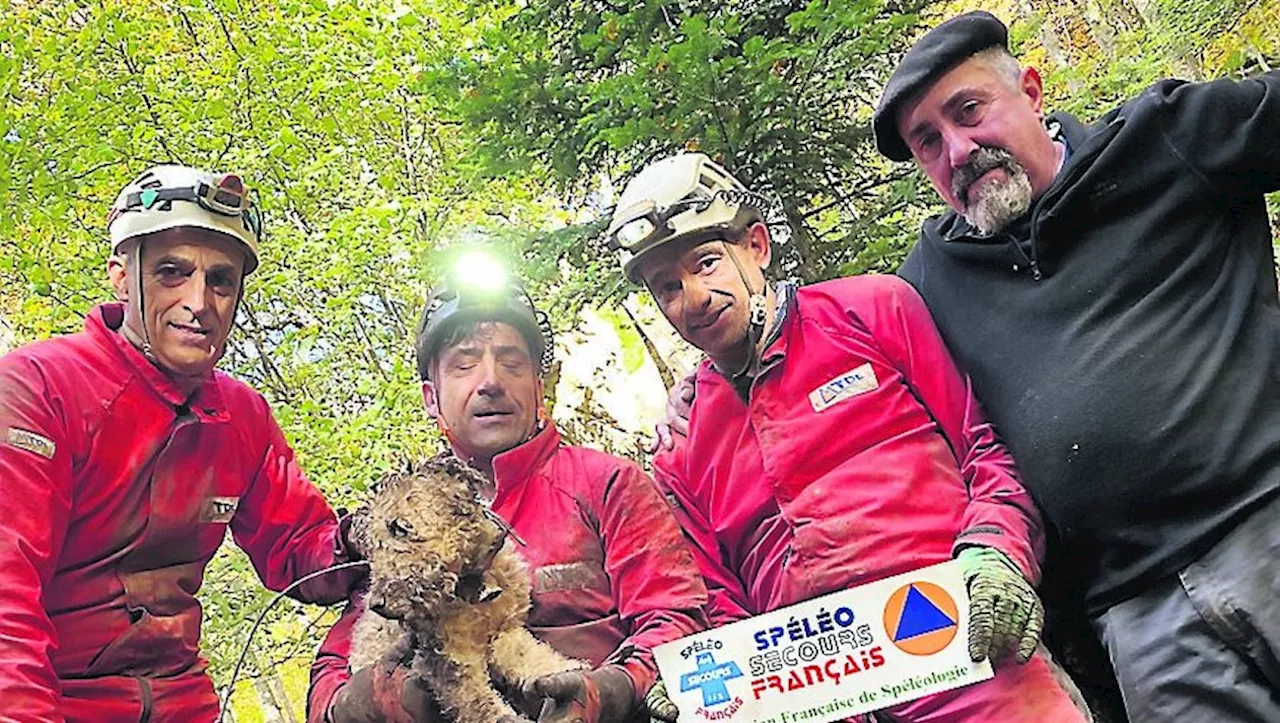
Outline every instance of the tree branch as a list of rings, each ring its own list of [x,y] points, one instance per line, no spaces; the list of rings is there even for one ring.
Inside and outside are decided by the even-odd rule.
[[[674,386],[676,380],[670,368],[645,330],[623,301],[619,305],[622,309],[642,340],[647,352],[655,364],[666,390],[670,391]]]

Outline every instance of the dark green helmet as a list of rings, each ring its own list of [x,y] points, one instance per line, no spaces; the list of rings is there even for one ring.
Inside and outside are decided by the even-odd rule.
[[[428,381],[430,363],[440,351],[440,344],[456,329],[465,325],[483,321],[500,321],[510,324],[522,334],[528,344],[539,375],[545,374],[550,365],[553,353],[552,334],[547,316],[536,308],[523,285],[514,280],[505,281],[495,286],[459,283],[456,278],[432,290],[416,330],[415,345],[417,367],[421,380]]]

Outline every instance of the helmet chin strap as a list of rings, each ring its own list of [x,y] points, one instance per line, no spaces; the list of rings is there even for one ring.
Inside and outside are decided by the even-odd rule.
[[[757,347],[764,333],[768,309],[766,295],[767,281],[763,283],[760,291],[753,291],[741,263],[729,247],[729,242],[722,241],[725,247],[725,252],[732,261],[748,293],[748,332],[746,342],[746,353],[742,367],[730,376],[735,379],[747,375],[752,375],[758,370],[759,358]]]
[[[144,241],[140,238],[134,245],[134,266],[138,315],[142,333],[141,346],[141,352],[150,362],[158,366],[159,362],[155,356],[150,342],[145,315],[145,309],[143,289],[142,249]]]

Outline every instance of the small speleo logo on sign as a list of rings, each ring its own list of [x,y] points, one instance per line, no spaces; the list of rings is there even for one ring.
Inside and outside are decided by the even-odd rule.
[[[212,523],[229,523],[238,508],[239,497],[209,497],[205,501],[201,516],[201,522]]]
[[[680,676],[680,691],[685,692],[696,689],[700,690],[704,706],[708,708],[731,702],[732,698],[725,681],[743,677],[743,673],[736,662],[717,663],[712,652],[698,653],[696,659],[696,670]]]
[[[821,412],[837,403],[856,395],[876,389],[878,385],[878,381],[869,362],[854,369],[839,375],[811,392],[808,397],[815,412]]]
[[[50,460],[55,456],[56,444],[51,440],[41,435],[19,428],[9,428],[7,435],[7,442],[12,446],[33,453]]]

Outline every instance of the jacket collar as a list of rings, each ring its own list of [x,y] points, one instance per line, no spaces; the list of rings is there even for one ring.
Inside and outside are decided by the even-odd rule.
[[[546,420],[542,428],[529,440],[495,456],[493,462],[495,490],[499,497],[507,490],[520,486],[533,477],[554,455],[561,445],[561,438],[553,422]]]
[[[796,305],[797,291],[796,284],[784,281],[778,283],[776,288],[777,308],[775,314],[775,319],[768,338],[765,343],[761,355],[761,375],[785,356],[786,348],[786,337],[783,332],[788,320],[793,316]]]
[[[119,332],[124,320],[124,303],[106,303],[94,307],[86,318],[85,331],[100,347],[108,351],[119,363],[163,401],[175,409],[186,406],[194,416],[205,422],[225,422],[231,419],[223,397],[217,372],[211,372],[205,381],[188,400],[168,376],[153,364]]]
[[[1054,139],[1064,141],[1071,152],[1082,149],[1089,136],[1089,129],[1073,116],[1064,112],[1050,114],[1046,121],[1046,126]]]

